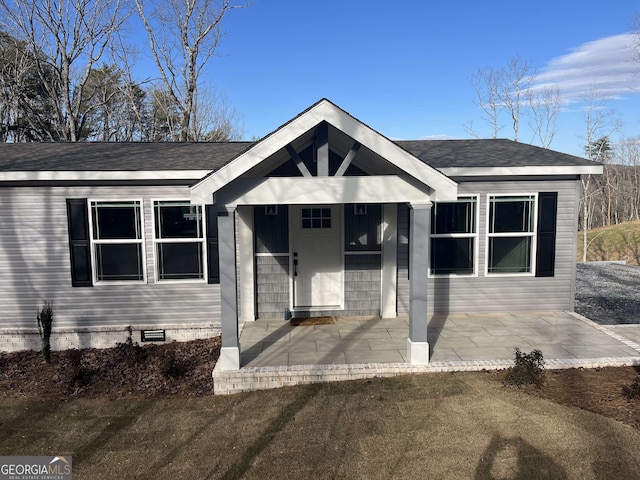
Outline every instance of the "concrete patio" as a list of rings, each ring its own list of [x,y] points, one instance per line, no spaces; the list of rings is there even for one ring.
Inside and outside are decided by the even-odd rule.
[[[281,320],[248,322],[243,326],[240,339],[241,349],[241,369],[237,371],[214,370],[215,393],[230,393],[311,382],[396,375],[417,372],[496,369],[511,366],[516,346],[526,353],[536,348],[542,351],[548,368],[556,368],[634,365],[640,363],[640,326],[614,330],[597,324],[575,313],[563,312],[538,312],[516,313],[509,312],[496,314],[464,314],[434,317],[429,320],[428,337],[431,352],[429,364],[420,366],[407,363],[408,318],[388,319],[376,317],[335,317],[335,323],[330,325],[294,326]]]

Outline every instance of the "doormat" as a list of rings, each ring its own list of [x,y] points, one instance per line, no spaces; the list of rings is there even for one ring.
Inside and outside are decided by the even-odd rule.
[[[323,325],[334,324],[335,322],[332,316],[325,316],[323,317],[314,317],[298,318],[294,318],[290,320],[291,326],[306,326]]]

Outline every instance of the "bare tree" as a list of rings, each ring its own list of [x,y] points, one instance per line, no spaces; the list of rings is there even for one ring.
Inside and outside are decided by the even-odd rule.
[[[562,102],[560,92],[558,87],[550,87],[546,86],[540,89],[530,89],[527,93],[527,101],[531,115],[530,122],[530,127],[533,133],[531,143],[537,143],[544,148],[549,148],[554,139],[557,129],[557,117],[561,107]]]
[[[37,56],[37,67],[41,81],[49,96],[55,103],[54,116],[60,130],[60,138],[69,141],[78,141],[81,137],[84,118],[82,108],[84,91],[93,66],[102,58],[114,33],[119,30],[128,16],[120,0],[0,0],[1,22],[13,35],[27,43],[33,51],[40,51],[43,57]],[[48,69],[53,69],[53,74],[51,78],[44,73]]]
[[[242,136],[243,132],[241,127],[242,123],[242,119],[231,105],[225,95],[212,89],[201,89],[198,94],[197,101],[197,107],[193,121],[193,140],[198,141],[218,142],[234,140],[239,140]]]
[[[615,152],[615,158],[623,167],[624,175],[622,175],[624,184],[622,188],[621,203],[627,209],[626,214],[623,218],[623,221],[635,221],[640,220],[640,137],[623,139],[614,146]]]
[[[536,74],[530,63],[518,56],[514,56],[508,61],[506,66],[500,69],[488,68],[481,68],[469,79],[476,96],[474,103],[481,111],[481,118],[490,128],[492,138],[497,138],[500,131],[503,117],[507,116],[512,129],[512,139],[520,142],[522,121],[525,116],[530,118],[528,125],[532,132],[531,143],[537,142],[544,147],[549,147],[555,136],[557,116],[560,110],[561,100],[559,88],[551,86],[535,87]],[[466,131],[474,137],[480,137],[471,121],[464,125]]]
[[[482,112],[481,119],[490,126],[491,134],[491,138],[497,138],[501,128],[500,123],[500,114],[503,108],[500,99],[500,95],[502,79],[502,73],[492,68],[486,67],[478,69],[476,73],[471,76],[470,81],[476,95],[474,103]],[[474,129],[472,122],[465,125],[465,129],[476,138],[480,136]]]
[[[603,154],[603,148],[608,145],[608,138],[622,126],[614,110],[606,107],[607,99],[601,95],[593,85],[585,101],[586,106],[584,112],[586,128],[586,143],[585,152],[590,160],[603,162],[606,158]],[[587,232],[591,227],[591,218],[593,214],[593,200],[599,189],[594,187],[594,178],[590,175],[583,175],[581,179],[582,187],[582,220],[583,242],[583,261],[586,261],[586,254],[588,246]],[[600,139],[607,139],[606,143],[598,140]],[[606,183],[610,181],[607,176]]]
[[[520,121],[524,104],[530,90],[534,76],[533,70],[529,63],[518,56],[513,56],[508,62],[506,67],[502,71],[498,90],[500,102],[504,107],[505,110],[509,113],[513,130],[514,140],[519,142],[520,126]]]
[[[166,0],[162,1],[144,0],[135,0],[136,7],[147,32],[151,51],[166,91],[180,111],[180,127],[178,137],[179,141],[193,140],[194,135],[193,120],[197,107],[197,95],[200,75],[207,62],[216,51],[222,36],[221,23],[226,14],[233,9],[243,7],[247,4],[236,4],[229,0]]]

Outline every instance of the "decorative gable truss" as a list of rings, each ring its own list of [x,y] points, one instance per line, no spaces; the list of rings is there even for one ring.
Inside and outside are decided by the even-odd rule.
[[[385,137],[359,121],[327,100],[321,101],[256,144],[251,148],[192,187],[192,202],[231,207],[239,205],[323,203],[396,203],[400,202],[423,203],[433,200],[444,201],[455,200],[457,193],[457,184],[440,172],[424,163]]]

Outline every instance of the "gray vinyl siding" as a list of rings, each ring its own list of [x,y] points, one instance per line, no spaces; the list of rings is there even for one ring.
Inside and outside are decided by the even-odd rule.
[[[478,228],[478,250],[477,277],[432,276],[429,282],[428,303],[429,312],[439,313],[540,310],[573,310],[574,303],[572,285],[575,266],[575,245],[576,239],[575,220],[577,213],[577,196],[578,182],[572,180],[550,181],[529,181],[466,182],[459,185],[459,195],[479,195]],[[487,215],[487,194],[527,194],[540,192],[558,192],[557,230],[555,276],[549,277],[486,275]],[[407,206],[400,205],[398,212],[398,313],[407,314],[409,310],[408,247],[409,214]]]
[[[284,310],[289,307],[290,302],[289,295],[289,255],[278,256],[261,255],[256,257],[256,295],[257,319],[273,319],[284,318]]]
[[[152,222],[152,201],[158,199],[189,199],[190,192],[187,186],[47,187],[0,187],[0,327],[36,327],[36,311],[44,299],[54,303],[54,326],[158,325],[172,323],[185,323],[220,322],[219,286],[193,281],[156,282]],[[108,200],[139,199],[143,202],[146,283],[101,284],[90,287],[72,287],[71,282],[66,203],[67,198],[83,198]]]

